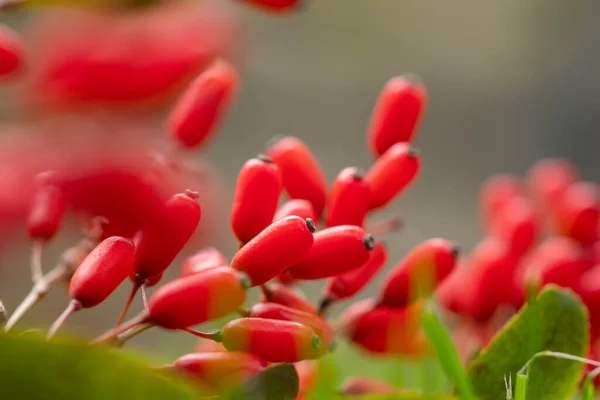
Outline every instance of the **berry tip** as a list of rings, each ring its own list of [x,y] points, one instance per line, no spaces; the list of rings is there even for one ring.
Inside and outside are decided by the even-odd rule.
[[[316,226],[314,221],[310,218],[306,218],[306,224],[309,230],[313,233],[316,231]]]
[[[365,246],[368,250],[373,250],[375,246],[375,240],[371,234],[366,234],[363,240],[363,242]]]

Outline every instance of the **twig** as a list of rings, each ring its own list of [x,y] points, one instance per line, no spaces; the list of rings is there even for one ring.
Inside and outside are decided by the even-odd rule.
[[[46,339],[48,340],[52,338],[56,333],[64,324],[73,313],[83,308],[82,303],[76,300],[71,300],[66,308],[63,312],[51,326],[47,334]]]
[[[122,334],[129,330],[138,326],[139,325],[148,323],[147,319],[148,317],[148,313],[144,311],[135,317],[117,327],[112,329],[100,336],[90,342],[90,345],[96,345],[105,344],[113,340]]]
[[[43,278],[42,262],[42,258],[43,242],[38,240],[34,242],[31,254],[31,270],[32,280],[34,285]]]

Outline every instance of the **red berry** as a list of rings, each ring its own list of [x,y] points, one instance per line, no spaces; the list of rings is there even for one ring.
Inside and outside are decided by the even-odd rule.
[[[384,382],[372,378],[358,377],[349,377],[345,379],[341,386],[339,393],[345,396],[365,396],[373,394],[394,394],[399,392],[399,390],[392,386]]]
[[[304,199],[310,201],[318,215],[320,216],[325,206],[327,191],[327,183],[325,175],[315,157],[307,145],[295,137],[285,137],[278,140],[269,147],[267,153],[273,160],[281,170],[283,179],[283,186],[290,198],[295,199]]]
[[[358,268],[340,275],[333,277],[329,281],[325,291],[323,303],[329,303],[333,301],[351,298],[355,295],[362,289],[368,285],[375,276],[383,267],[387,261],[388,256],[386,247],[382,242],[376,241],[373,249],[370,254],[368,261]]]
[[[219,60],[201,74],[186,90],[176,104],[169,118],[168,129],[172,137],[180,144],[186,147],[191,148],[206,144],[218,126],[226,109],[238,86],[238,76],[233,67],[224,61]]]
[[[147,228],[138,231],[134,238],[136,245],[136,256],[135,273],[145,278],[156,276],[163,272],[172,262],[187,243],[195,231],[199,223],[201,215],[200,207],[193,192],[188,192],[175,195],[167,201],[166,206],[165,216],[154,223],[149,224]]]
[[[181,277],[191,275],[209,268],[229,265],[229,263],[223,254],[218,249],[211,247],[203,249],[186,259],[182,266],[180,274]]]
[[[402,143],[411,142],[416,134],[418,125],[427,103],[427,95],[425,86],[401,76],[393,78],[386,83],[381,92],[374,109],[368,129],[367,138],[368,146],[375,155],[380,156],[396,143]]]
[[[230,351],[239,351],[251,353],[268,362],[296,362],[301,360],[319,358],[320,340],[311,328],[296,322],[256,318],[243,318],[234,320],[226,324],[223,329],[223,344]]]
[[[492,235],[502,239],[509,245],[514,256],[518,259],[527,253],[533,247],[541,229],[537,211],[533,203],[526,198],[520,197],[516,197],[511,200],[499,211],[490,228]]]
[[[149,302],[149,314],[146,320],[165,329],[183,329],[197,325],[201,323],[223,317],[233,312],[242,305],[246,299],[246,284],[245,277],[229,267],[218,267],[203,271],[193,275],[179,278],[166,284],[158,289],[151,298]]]
[[[334,332],[331,326],[322,318],[314,314],[302,311],[282,305],[273,303],[260,303],[255,305],[251,308],[249,317],[258,318],[291,321],[300,323],[311,328],[320,337],[321,343],[320,350],[323,354],[328,351],[333,339]]]
[[[282,188],[281,172],[269,157],[261,155],[246,162],[243,166],[238,176],[231,214],[231,224],[236,237],[243,243],[247,243],[269,225],[273,220],[278,204]]]
[[[265,285],[263,294],[261,298],[261,302],[275,303],[313,314],[316,314],[317,310],[303,295],[292,289],[284,285],[276,283],[270,283],[272,284]]]
[[[365,174],[360,170],[356,168],[349,167],[341,171],[334,182],[328,201],[326,223],[327,227],[342,225],[354,225],[362,227],[366,215],[369,210],[370,198],[370,191],[369,187],[363,179]]]
[[[217,352],[223,352],[227,351],[221,342],[217,342],[211,339],[199,338],[194,350],[194,351],[198,353]]]
[[[269,12],[278,13],[284,13],[289,12],[300,7],[304,0],[239,0],[253,6],[255,6]]]
[[[17,33],[6,25],[0,25],[0,78],[9,76],[14,74],[22,68],[24,53],[24,46],[21,39]]]
[[[292,199],[284,203],[277,211],[274,218],[274,222],[288,216],[297,216],[303,219],[309,218],[314,221],[318,221],[318,216],[315,210],[310,202],[306,200],[302,199]]]
[[[577,182],[568,188],[557,202],[556,215],[556,221],[559,231],[564,235],[572,238],[584,246],[591,245],[599,240],[600,222],[600,199],[598,196],[598,188],[595,184],[587,182]]]
[[[537,201],[539,201],[543,207],[552,209],[557,201],[570,186],[578,180],[578,173],[575,167],[566,160],[556,159],[546,159],[538,162],[531,168],[528,174],[528,183]]]
[[[390,271],[386,277],[380,293],[380,304],[391,307],[404,307],[418,299],[428,297],[445,278],[454,270],[459,252],[459,248],[449,241],[438,238],[433,238],[422,242],[407,255]]]
[[[375,209],[380,208],[386,205],[406,190],[418,175],[421,166],[420,157],[417,151],[406,144],[400,143],[392,146],[374,163],[365,176],[365,181],[369,187],[371,192],[370,199],[370,209]]]
[[[78,267],[70,281],[69,294],[72,299],[78,301],[82,307],[92,307],[101,303],[126,279],[133,267],[135,248],[131,240],[120,237],[110,237],[101,242],[83,261]]]
[[[505,205],[515,198],[520,197],[524,194],[521,186],[521,182],[515,177],[508,175],[495,175],[490,177],[482,184],[480,192],[480,212],[485,231],[489,229],[496,217]]]
[[[318,362],[314,360],[303,360],[294,364],[299,378],[299,393],[295,400],[301,400],[305,399],[312,389],[314,385],[316,379],[318,367]]]
[[[289,267],[310,251],[313,244],[314,221],[310,220],[304,220],[298,217],[292,216],[274,222],[256,236],[238,251],[231,261],[231,267],[248,274],[252,282],[252,286],[257,286],[265,283],[272,279]]]
[[[557,236],[547,239],[535,248],[532,253],[525,262],[524,274],[524,278],[526,282],[538,283],[544,285],[552,283],[565,287],[574,288],[585,268],[585,259],[582,251],[576,242],[568,238]]]
[[[365,263],[369,258],[370,253],[375,244],[372,236],[365,233],[363,229],[357,226],[343,225],[323,230],[314,234],[314,242],[309,252],[300,259],[289,269],[289,273],[296,279],[313,280],[335,276],[356,269]]]
[[[46,241],[50,240],[57,232],[64,217],[67,208],[66,199],[62,191],[59,187],[52,185],[44,184],[36,188],[29,212],[27,223],[28,233],[31,238]]]
[[[212,392],[219,393],[226,391],[238,386],[262,370],[265,364],[260,358],[248,353],[236,352],[208,352],[206,353],[192,353],[184,355],[173,362],[173,366],[177,369],[193,379],[204,389]]]
[[[600,264],[581,274],[575,288],[577,292],[581,297],[583,301],[591,312],[596,312],[600,310]]]

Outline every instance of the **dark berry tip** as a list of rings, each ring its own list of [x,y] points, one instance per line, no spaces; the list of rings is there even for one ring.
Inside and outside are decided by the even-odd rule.
[[[361,168],[357,167],[354,167],[352,173],[353,178],[358,181],[362,181],[363,180],[365,175],[365,171]]]
[[[306,218],[305,222],[309,230],[313,233],[316,231],[316,225],[314,221],[310,218]]]
[[[319,304],[318,315],[321,315],[321,317],[324,313],[334,301],[332,298],[328,297],[324,297],[320,302]]]
[[[242,288],[247,289],[251,288],[252,287],[252,283],[251,279],[246,273],[242,272],[240,272],[239,275],[240,285],[241,283]]]
[[[321,340],[319,336],[317,335],[313,335],[312,340],[312,347],[314,350],[318,350],[321,346]]]
[[[273,159],[270,157],[264,154],[260,154],[256,156],[256,160],[257,159],[263,162],[271,164],[273,163]]]
[[[185,195],[195,200],[199,198],[199,192],[188,189],[186,189],[184,193],[185,193]]]
[[[451,252],[454,257],[457,258],[459,257],[462,251],[462,247],[459,245],[455,243],[453,243]]]
[[[408,150],[407,154],[412,157],[418,157],[421,155],[421,151],[418,148],[414,147],[410,147]]]
[[[369,234],[366,234],[363,240],[363,242],[365,246],[368,250],[373,250],[375,246],[375,240],[373,236]]]

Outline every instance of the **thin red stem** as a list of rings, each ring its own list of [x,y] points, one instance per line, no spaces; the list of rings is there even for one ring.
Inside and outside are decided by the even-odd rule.
[[[223,341],[223,335],[222,331],[219,330],[211,332],[201,332],[196,330],[192,328],[185,328],[184,331],[189,333],[197,337],[212,340],[219,343]]]
[[[112,329],[90,342],[90,345],[97,345],[104,344],[113,340],[118,336],[129,330],[142,324],[149,323],[148,319],[149,315],[145,310],[135,317],[117,327]]]
[[[136,280],[133,285],[132,289],[128,298],[116,323],[115,327],[117,327],[123,323],[128,312],[131,306],[137,292],[142,285]]]
[[[63,312],[51,326],[47,334],[46,339],[51,339],[56,333],[64,324],[73,313],[83,308],[82,303],[76,300],[71,300],[68,306]]]

